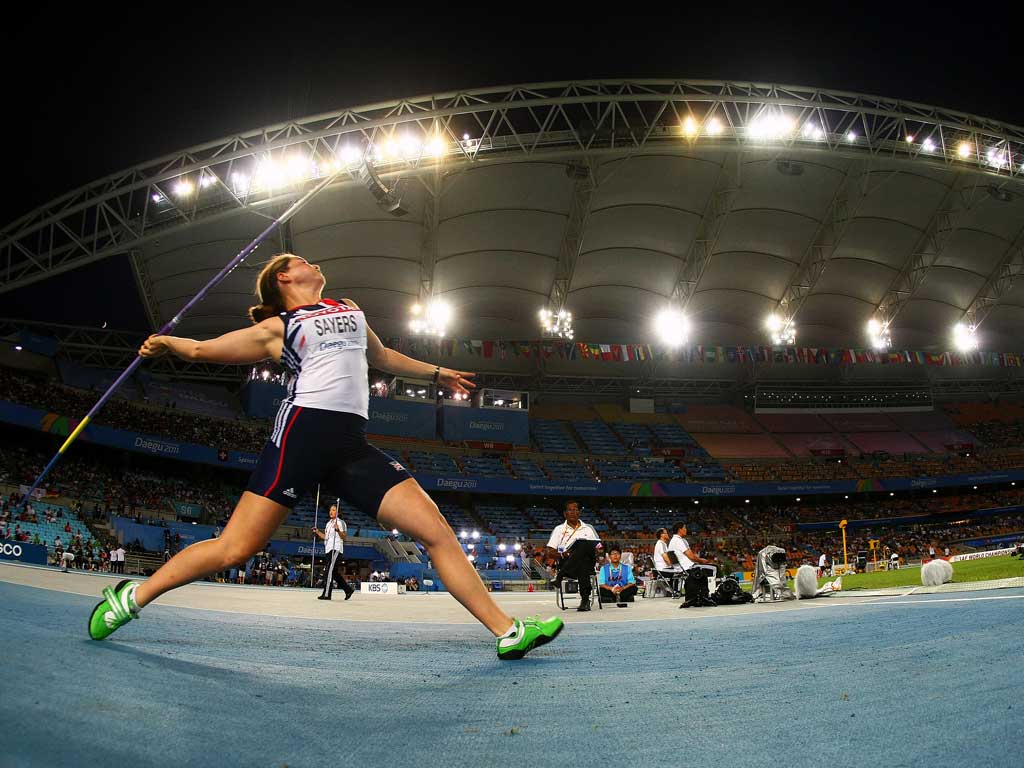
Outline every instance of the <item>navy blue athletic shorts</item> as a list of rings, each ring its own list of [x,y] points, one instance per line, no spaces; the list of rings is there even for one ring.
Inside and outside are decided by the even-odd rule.
[[[282,407],[275,421],[273,431],[250,478],[247,490],[291,509],[306,493],[314,492],[319,483],[322,495],[340,497],[376,518],[383,498],[390,489],[411,476],[401,463],[368,443],[366,439],[367,420],[356,414],[308,408],[291,405]]]

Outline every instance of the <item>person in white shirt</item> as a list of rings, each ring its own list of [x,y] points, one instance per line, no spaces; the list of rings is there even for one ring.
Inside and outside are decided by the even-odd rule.
[[[654,547],[653,559],[654,577],[662,579],[667,583],[668,594],[676,597],[678,588],[677,579],[682,570],[680,566],[672,562],[668,557],[670,535],[667,528],[660,528],[657,532],[657,540]]]
[[[818,566],[818,576],[820,577],[830,575],[828,564],[828,555],[824,551],[819,555]]]
[[[674,554],[683,573],[687,573],[696,566],[709,578],[717,578],[717,569],[712,562],[696,554],[691,548],[686,538],[687,532],[686,524],[681,521],[673,525],[674,534],[668,545],[669,552]],[[689,607],[692,603],[688,599],[679,608]]]
[[[126,551],[120,544],[115,551],[115,554],[117,558],[117,573],[124,574],[125,572],[125,561]]]
[[[329,519],[323,532],[313,527],[312,532],[324,542],[326,560],[323,574],[324,582],[324,591],[317,599],[330,601],[335,578],[345,593],[345,600],[350,599],[354,590],[344,579],[342,571],[342,557],[347,530],[347,526],[340,517],[337,504],[333,504],[329,510]]]
[[[681,571],[681,567],[670,560],[668,556],[670,535],[667,528],[660,528],[657,533],[658,539],[655,543],[653,559],[654,563],[654,569],[661,574],[670,579],[676,574]]]
[[[559,582],[565,577],[576,579],[579,583],[580,601],[579,611],[590,611],[591,581],[595,566],[594,549],[572,546],[578,541],[595,541],[600,548],[600,538],[594,528],[580,520],[580,512],[578,502],[568,501],[565,507],[565,522],[554,528],[544,551],[544,561],[558,563],[558,568],[555,582]]]

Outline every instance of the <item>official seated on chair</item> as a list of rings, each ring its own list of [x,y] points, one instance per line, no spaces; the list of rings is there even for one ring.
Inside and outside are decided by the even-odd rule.
[[[657,532],[657,540],[654,547],[653,560],[653,583],[667,590],[669,595],[675,595],[677,591],[677,582],[682,573],[682,569],[678,564],[673,562],[669,555],[669,546],[670,534],[668,528],[660,528]],[[654,595],[649,590],[646,595]]]
[[[582,540],[600,542],[600,538],[593,527],[581,521],[578,502],[568,501],[564,509],[565,522],[554,529],[545,548],[544,555],[545,560],[556,562],[558,571],[554,581],[559,582],[566,577],[578,580],[580,592],[580,611],[590,610],[591,578],[594,572],[595,557],[593,548],[574,547],[575,542]]]
[[[632,568],[621,560],[621,549],[614,544],[609,551],[609,563],[603,565],[599,570],[598,579],[601,603],[620,603],[633,602],[637,591],[637,587]]]

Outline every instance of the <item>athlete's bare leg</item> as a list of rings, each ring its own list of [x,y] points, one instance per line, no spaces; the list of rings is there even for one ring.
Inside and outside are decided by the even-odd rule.
[[[435,504],[414,479],[409,478],[390,489],[382,500],[378,515],[379,522],[386,528],[396,528],[424,544],[446,588],[466,609],[496,636],[503,635],[512,625],[512,620],[495,602],[463,552],[453,531]]]
[[[268,499],[246,491],[242,495],[220,537],[195,543],[184,549],[167,562],[151,577],[140,585],[135,594],[135,599],[140,608],[166,592],[244,562],[262,549],[289,513],[289,509]]]

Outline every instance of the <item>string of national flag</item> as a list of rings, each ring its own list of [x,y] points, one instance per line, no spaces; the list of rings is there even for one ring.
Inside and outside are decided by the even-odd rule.
[[[750,345],[744,346],[718,346],[692,345],[674,348],[661,345],[639,344],[600,344],[588,342],[555,340],[525,341],[406,337],[392,337],[385,340],[388,346],[411,356],[450,357],[457,355],[471,355],[487,359],[550,359],[624,362],[665,361],[706,364],[728,363],[797,364],[840,366],[871,364],[934,366],[961,366],[982,365],[996,367],[1022,367],[1023,352],[963,351],[881,351],[872,349]]]

